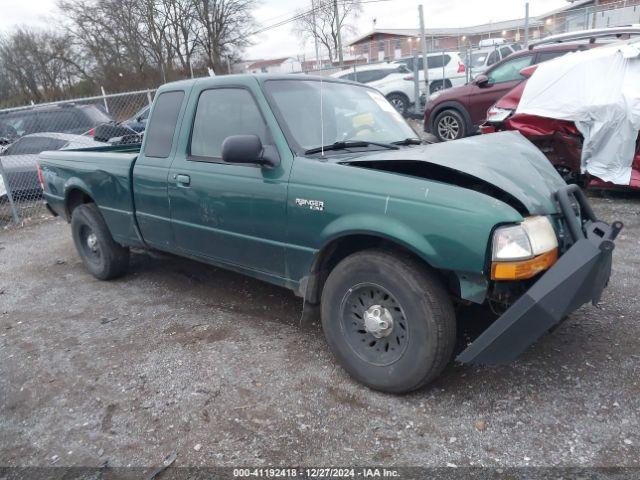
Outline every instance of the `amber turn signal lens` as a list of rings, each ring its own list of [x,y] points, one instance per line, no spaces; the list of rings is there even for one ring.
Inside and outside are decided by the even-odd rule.
[[[558,260],[558,252],[556,248],[550,251],[530,259],[526,260],[510,262],[493,262],[491,270],[491,280],[522,280],[531,278],[538,274],[550,268]]]

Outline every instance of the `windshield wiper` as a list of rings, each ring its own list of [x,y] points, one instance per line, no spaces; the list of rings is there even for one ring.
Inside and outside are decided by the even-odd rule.
[[[392,145],[399,145],[403,146],[414,145],[421,145],[423,144],[423,140],[416,138],[406,138],[406,139],[398,141],[391,142]]]
[[[339,150],[351,148],[365,147],[372,146],[376,146],[394,150],[400,149],[397,145],[392,144],[369,141],[350,141],[338,141],[332,144],[320,147],[316,147],[309,149],[304,152],[306,154],[311,154],[320,153],[324,151],[331,150]]]

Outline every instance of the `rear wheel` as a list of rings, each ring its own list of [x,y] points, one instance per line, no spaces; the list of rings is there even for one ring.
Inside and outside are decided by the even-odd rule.
[[[404,94],[398,93],[391,93],[386,97],[388,101],[392,104],[397,111],[403,115],[407,114],[410,104],[409,100]]]
[[[458,139],[466,136],[466,126],[463,116],[457,111],[450,108],[439,113],[435,119],[433,132],[440,142],[444,142]]]
[[[328,277],[322,295],[321,311],[323,328],[329,346],[341,365],[357,380],[377,390],[398,393],[408,392],[419,388],[431,381],[443,370],[451,358],[456,339],[456,322],[451,301],[437,277],[406,255],[380,250],[368,250],[351,255],[337,265]]]
[[[71,224],[72,234],[75,246],[87,270],[98,279],[107,280],[121,276],[126,272],[129,261],[129,249],[122,246],[114,241],[100,212],[94,203],[79,205],[73,210]]]

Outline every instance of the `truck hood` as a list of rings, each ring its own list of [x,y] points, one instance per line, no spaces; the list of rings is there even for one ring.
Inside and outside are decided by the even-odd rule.
[[[361,156],[347,160],[338,160],[344,164],[382,170],[387,172],[418,176],[478,191],[495,197],[513,206],[523,214],[540,215],[558,213],[554,197],[555,192],[566,184],[544,155],[518,132],[508,131],[494,134],[476,136],[451,142],[419,146]]]

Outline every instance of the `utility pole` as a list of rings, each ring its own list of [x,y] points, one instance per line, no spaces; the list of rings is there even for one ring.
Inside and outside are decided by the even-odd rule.
[[[339,64],[342,69],[343,66],[343,54],[342,49],[341,32],[341,28],[339,16],[338,5],[337,0],[333,0],[334,10],[334,15],[336,20],[337,40],[337,44],[339,59]]]
[[[429,78],[427,54],[427,49],[425,32],[424,21],[423,6],[421,3],[419,6],[420,34],[421,34],[421,44],[423,60],[423,67],[425,82],[427,88],[426,93],[427,98],[430,94],[429,83]]]
[[[525,7],[525,20],[524,43],[525,49],[528,48],[529,40],[529,2],[526,2]]]
[[[311,7],[313,27],[313,33],[315,48],[316,66],[316,70],[319,70],[321,67],[321,62],[319,54],[319,49],[317,33],[316,26],[316,19],[315,4],[313,0],[311,0]]]

